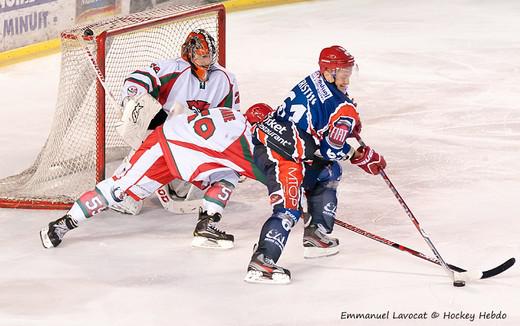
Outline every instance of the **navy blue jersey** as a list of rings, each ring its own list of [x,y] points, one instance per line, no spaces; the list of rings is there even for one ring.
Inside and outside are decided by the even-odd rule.
[[[290,92],[283,104],[278,107],[275,118],[280,121],[292,121],[301,129],[314,136],[317,142],[321,141],[326,131],[341,119],[348,120],[352,128],[359,118],[353,102],[347,95],[343,93],[333,84],[326,81],[317,70],[297,84]]]
[[[351,147],[346,143],[344,148],[337,149],[331,148],[329,144],[323,141],[329,130],[339,123],[347,125],[351,134],[359,121],[359,116],[355,108],[353,101],[347,95],[343,93],[332,83],[327,82],[320,73],[316,71],[304,79],[292,89],[282,105],[277,108],[274,118],[278,121],[287,123],[288,122],[295,124],[299,131],[303,131],[312,136],[316,145],[320,147],[320,151],[323,157],[327,159],[340,159],[341,154],[347,153]]]

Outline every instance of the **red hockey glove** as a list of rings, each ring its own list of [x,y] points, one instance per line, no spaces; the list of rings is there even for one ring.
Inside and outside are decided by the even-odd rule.
[[[357,151],[359,155],[358,157],[351,160],[351,163],[357,165],[366,172],[374,175],[379,174],[380,171],[386,167],[386,162],[383,156],[379,154],[372,149],[368,145],[363,147],[359,147]]]

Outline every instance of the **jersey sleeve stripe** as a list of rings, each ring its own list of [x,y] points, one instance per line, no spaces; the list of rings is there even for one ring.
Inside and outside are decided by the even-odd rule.
[[[182,72],[177,72],[165,75],[160,78],[162,86],[159,93],[158,100],[163,106],[166,102],[168,97],[175,83],[181,74],[189,68],[187,68]]]
[[[140,76],[144,77],[149,80],[149,85],[151,86],[151,90],[148,92],[155,98],[157,98],[158,94],[159,94],[160,84],[156,77],[149,73],[149,72],[137,70],[132,74],[134,78]]]
[[[150,85],[147,83],[139,79],[131,77],[130,77],[126,79],[125,78],[125,82],[133,83],[138,85],[142,87],[149,93],[150,93]]]

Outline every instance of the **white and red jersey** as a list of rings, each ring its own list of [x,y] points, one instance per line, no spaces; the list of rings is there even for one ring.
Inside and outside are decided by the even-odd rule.
[[[181,179],[192,183],[202,189],[210,185],[213,176],[219,173],[223,175],[231,171],[265,183],[265,177],[253,162],[253,147],[251,139],[250,125],[240,112],[227,108],[214,108],[197,113],[170,115],[164,124],[155,129],[131,158],[127,167],[118,175],[114,175],[113,179],[122,190],[137,200],[145,198],[154,192],[163,185],[175,179]]]
[[[166,60],[154,62],[149,67],[132,72],[123,84],[122,97],[133,96],[147,92],[155,98],[163,105],[163,108],[168,114],[172,109],[176,101],[187,109],[202,111],[206,109],[218,107],[227,107],[239,111],[239,103],[240,103],[238,86],[235,76],[216,63],[212,66],[208,72],[208,80],[205,82],[200,82],[198,78],[191,73],[191,64],[181,58],[171,60]]]
[[[171,173],[179,175],[181,179],[194,183],[206,181],[209,175],[222,169],[230,169],[254,179],[261,178],[256,167],[253,162],[253,157],[250,127],[245,118],[240,112],[224,108],[215,108],[198,113],[169,116],[162,128],[163,139],[161,144],[165,158]]]

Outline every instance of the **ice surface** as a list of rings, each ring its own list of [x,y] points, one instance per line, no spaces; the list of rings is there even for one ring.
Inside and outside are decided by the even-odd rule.
[[[516,1],[426,1],[340,0],[310,2],[228,14],[228,67],[238,75],[243,108],[260,100],[277,106],[294,84],[317,67],[317,56],[322,47],[334,44],[344,45],[358,59],[360,74],[351,91],[358,103],[363,122],[363,139],[387,158],[389,175],[447,262],[469,269],[484,270],[500,264],[509,257],[519,257],[520,212],[520,3]],[[332,258],[303,260],[302,226],[297,224],[279,263],[293,272],[293,284],[278,287],[246,284],[243,279],[252,248],[270,211],[263,186],[249,180],[237,189],[221,224],[236,236],[236,248],[230,251],[208,251],[189,247],[196,215],[168,215],[155,200],[147,202],[142,215],[133,217],[109,212],[69,233],[61,247],[53,250],[42,249],[37,230],[64,212],[0,209],[0,322],[1,326],[60,325],[285,325],[520,325],[520,274],[516,266],[499,277],[455,288],[440,267],[337,227],[334,234],[341,239],[342,251]],[[2,104],[0,108],[0,178],[28,168],[45,141],[52,120],[58,84],[59,54],[0,69]],[[339,218],[432,256],[421,237],[382,180],[346,164],[344,179],[339,188]],[[389,311],[389,320],[341,320],[341,313],[385,313]],[[393,319],[393,314],[427,312],[427,321]],[[476,321],[444,319],[444,313],[475,313]],[[506,320],[478,320],[479,312],[507,313]],[[435,311],[441,314],[437,320],[430,317]]]

